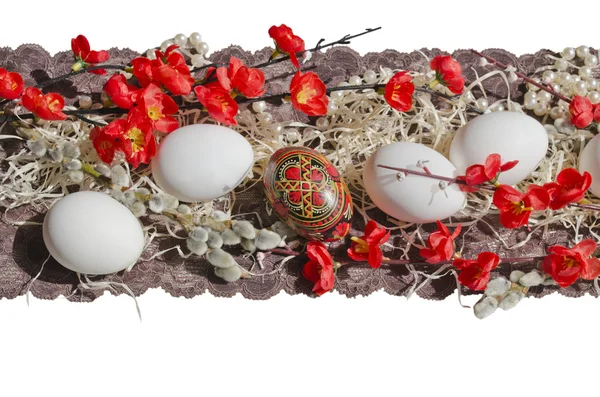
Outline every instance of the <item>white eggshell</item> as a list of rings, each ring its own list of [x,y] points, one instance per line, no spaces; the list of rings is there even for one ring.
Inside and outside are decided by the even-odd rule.
[[[152,161],[152,170],[153,178],[161,189],[184,202],[196,202],[209,201],[225,195],[239,185],[245,178],[254,162],[253,150],[247,140],[234,130],[221,126],[205,124],[197,124],[180,128],[172,132],[161,142],[156,155]]]
[[[432,174],[453,178],[458,176],[456,169],[445,157],[425,145],[407,142],[399,142],[381,147],[367,160],[363,175],[364,184],[370,197],[377,207],[389,215],[405,222],[422,223],[427,223],[446,218],[456,213],[464,206],[466,199],[466,194],[460,190],[457,184],[453,184],[442,190],[438,180],[421,176],[408,174],[403,180],[399,180],[397,171],[381,168],[376,165],[383,165],[408,169],[420,172],[424,172],[422,168],[416,167],[419,160],[427,161],[426,166]]]
[[[504,111],[485,114],[477,117],[458,129],[450,147],[449,159],[458,170],[459,174],[463,175],[468,167],[475,164],[483,164],[489,154],[499,153],[503,162],[518,160],[519,162],[514,168],[500,175],[499,182],[504,184],[513,185],[522,181],[536,169],[540,161],[545,157],[548,146],[548,137],[543,125],[533,118],[521,113]]]
[[[582,173],[586,171],[592,176],[592,183],[589,189],[592,193],[598,197],[600,197],[600,135],[597,135],[591,139],[585,147],[581,155],[579,162],[579,172]]]
[[[86,274],[101,275],[118,272],[127,268],[136,262],[142,253],[145,242],[143,230],[139,220],[132,214],[130,210],[109,196],[98,192],[85,191],[71,194],[61,199],[53,205],[46,215],[43,224],[43,238],[46,246],[53,258],[65,267],[73,271]]]

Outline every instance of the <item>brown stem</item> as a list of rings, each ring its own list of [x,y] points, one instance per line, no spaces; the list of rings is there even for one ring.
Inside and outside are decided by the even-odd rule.
[[[572,102],[570,99],[557,92],[545,85],[537,82],[526,75],[518,71],[513,71],[516,75],[528,83],[535,86],[568,103]],[[505,70],[509,66],[493,58],[475,50],[471,50],[471,52],[477,55],[486,59],[489,63],[498,67]]]

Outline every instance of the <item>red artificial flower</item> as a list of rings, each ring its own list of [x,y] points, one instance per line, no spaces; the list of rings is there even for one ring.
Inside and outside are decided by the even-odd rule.
[[[542,266],[543,270],[548,274],[563,288],[570,286],[580,277],[586,280],[592,280],[600,276],[600,260],[594,257],[590,257],[595,251],[597,246],[595,241],[591,239],[587,239],[576,245],[571,249],[561,246],[553,246],[548,249],[549,254],[544,260]]]
[[[29,87],[23,92],[22,103],[24,107],[38,117],[45,120],[63,120],[67,118],[67,115],[62,112],[64,105],[64,99],[60,94],[54,93],[49,93],[45,95],[37,88],[33,87]]]
[[[467,184],[472,186],[482,184],[486,182],[495,182],[501,172],[505,172],[517,166],[518,160],[507,162],[503,164],[501,162],[501,155],[494,153],[488,156],[485,161],[485,165],[477,164],[469,166],[466,170],[466,176],[465,180]]]
[[[334,230],[332,234],[333,234],[333,238],[334,240],[338,240],[343,238],[347,235],[350,230],[350,223],[346,222],[342,222],[337,225]]]
[[[133,99],[153,123],[154,128],[160,132],[169,133],[173,131],[179,127],[179,123],[172,115],[178,112],[179,108],[173,99],[162,91],[160,87],[155,83],[150,83],[149,85],[137,93],[133,95]]]
[[[118,136],[107,135],[105,129],[100,127],[94,127],[90,132],[90,140],[91,140],[99,158],[105,163],[109,164],[113,161],[114,157],[116,151],[120,149],[122,143],[122,139]]]
[[[412,82],[412,78],[406,71],[402,71],[395,74],[388,82],[385,87],[384,97],[387,103],[393,108],[401,112],[407,112],[412,108],[413,100],[412,96],[415,90],[414,84]]]
[[[238,104],[231,96],[229,92],[217,85],[212,85],[208,87],[204,86],[196,86],[194,90],[199,101],[207,110],[210,116],[216,121],[230,125],[236,125],[237,123],[234,118],[238,112]]]
[[[591,185],[592,181],[592,177],[588,172],[584,172],[582,176],[575,168],[568,168],[563,170],[558,174],[556,182],[547,183],[543,186],[548,192],[550,196],[550,209],[555,210],[560,209],[571,203],[576,203],[582,200],[586,192]]]
[[[596,104],[594,108],[594,121],[598,123],[600,123],[600,104]]]
[[[426,262],[433,264],[452,259],[454,255],[455,249],[454,239],[460,234],[463,225],[458,225],[452,234],[446,226],[439,221],[436,221],[438,229],[437,231],[429,234],[427,248],[423,248],[419,251],[421,256],[426,259]]]
[[[303,267],[302,273],[305,278],[315,284],[313,290],[316,294],[320,296],[329,291],[334,287],[335,281],[334,262],[326,247],[323,243],[311,241],[307,246],[307,254],[309,261]]]
[[[138,91],[138,88],[128,83],[124,75],[122,74],[114,74],[105,84],[103,88],[106,93],[112,102],[117,106],[124,109],[130,109],[133,107],[134,103],[132,96]]]
[[[467,260],[460,258],[454,259],[453,264],[460,272],[458,276],[458,280],[460,284],[472,290],[479,291],[485,290],[490,278],[490,272],[497,267],[500,262],[500,258],[495,253],[489,252],[483,252],[478,255],[477,260]]]
[[[261,70],[254,68],[249,68],[242,63],[242,61],[232,56],[230,59],[229,67],[220,67],[216,69],[216,74],[219,82],[224,89],[228,91],[234,89],[245,97],[250,98],[259,97],[265,93],[264,85],[265,83],[265,78],[264,74]],[[211,71],[207,71],[207,76],[213,72]]]
[[[589,126],[594,119],[594,107],[591,102],[590,99],[584,96],[577,96],[579,95],[573,97],[571,102],[569,106],[569,110],[571,117],[571,123],[578,128],[585,128]]]
[[[434,82],[434,85],[438,83],[444,85],[454,94],[461,94],[464,88],[465,81],[462,75],[462,69],[460,64],[449,55],[443,56],[438,54],[430,63],[430,68],[436,72],[436,78]]]
[[[549,207],[550,197],[546,189],[537,185],[529,185],[525,194],[520,192],[508,185],[500,185],[494,193],[493,202],[500,211],[500,223],[507,228],[516,228],[527,224],[532,211],[537,210],[543,210]]]
[[[326,86],[320,79],[317,74],[310,72],[304,74],[298,71],[292,79],[290,87],[292,104],[295,108],[310,116],[319,116],[327,114],[328,99],[326,95]]]
[[[367,261],[372,268],[379,268],[385,258],[383,256],[381,246],[389,240],[391,232],[382,227],[380,228],[376,222],[372,220],[367,223],[364,231],[364,235],[359,238],[357,237],[352,237],[351,247],[347,250],[348,256],[355,261]]]
[[[179,47],[176,45],[171,45],[164,53],[160,51],[155,51],[156,59],[152,60],[143,57],[139,57],[132,60],[133,73],[143,88],[152,82],[156,82],[161,84],[174,95],[186,95],[191,92],[195,81],[191,75],[190,70],[184,59],[183,55],[175,51]]]
[[[24,82],[22,77],[19,73],[13,72],[8,72],[5,68],[0,68],[0,98],[9,100],[13,100],[20,97],[23,91],[24,87]]]
[[[106,62],[110,57],[108,52],[104,50],[100,51],[94,51],[90,49],[90,45],[86,37],[82,35],[80,35],[71,40],[71,47],[77,61],[72,68],[74,71],[78,71],[83,67],[88,67],[100,63]],[[89,72],[96,74],[106,74],[106,69],[99,69]]]
[[[156,153],[157,148],[156,141],[153,134],[153,126],[151,120],[135,106],[128,114],[126,119],[117,119],[104,128],[104,133],[109,136],[120,138],[121,143],[118,148],[124,152],[127,160],[134,168],[138,167],[140,163],[148,164],[152,158]]]
[[[300,66],[297,57],[297,53],[304,52],[305,50],[305,44],[303,39],[293,33],[292,29],[284,24],[277,26],[273,26],[268,30],[269,36],[274,40],[277,52],[288,54],[293,65],[300,69]]]

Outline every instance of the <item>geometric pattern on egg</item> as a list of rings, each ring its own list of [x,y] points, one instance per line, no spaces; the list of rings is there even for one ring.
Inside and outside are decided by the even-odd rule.
[[[424,161],[430,173],[437,175],[454,178],[459,175],[455,167],[444,156],[432,149],[422,144],[407,142],[397,142],[379,148],[366,162],[363,175],[363,181],[370,198],[379,209],[391,216],[402,221],[413,223],[427,223],[448,218],[462,209],[466,202],[466,194],[462,192],[457,184],[442,183],[438,180],[417,175],[409,174],[404,175],[396,171],[378,167],[382,165],[424,172],[417,164]]]
[[[597,135],[591,139],[585,147],[581,155],[579,162],[579,173],[588,172],[592,177],[592,184],[589,189],[595,196],[600,197],[600,135]]]
[[[500,154],[503,163],[509,161],[518,160],[518,164],[512,169],[501,174],[498,180],[501,184],[515,185],[528,177],[545,157],[548,149],[548,135],[541,123],[528,115],[516,112],[502,111],[477,116],[458,129],[451,144],[449,158],[460,174],[464,175],[467,168],[475,164],[483,164],[489,155],[495,153]]]

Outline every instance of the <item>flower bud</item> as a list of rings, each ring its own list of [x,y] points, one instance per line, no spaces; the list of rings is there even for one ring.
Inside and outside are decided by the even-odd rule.
[[[47,152],[51,159],[56,162],[61,162],[63,159],[63,154],[61,149],[57,147],[53,147],[55,148],[49,148]]]
[[[145,188],[141,187],[143,188],[138,188],[136,191],[137,196],[140,197],[146,197],[151,195],[151,191],[149,189]]]
[[[192,212],[191,208],[187,205],[183,204],[180,204],[177,208],[177,212],[184,215],[190,215]]]
[[[164,201],[163,197],[159,195],[153,195],[148,202],[148,206],[151,211],[159,214],[163,212],[165,208]]]
[[[205,242],[197,241],[191,238],[187,238],[186,241],[187,246],[190,251],[199,256],[203,255],[207,252],[208,248],[207,244]]]
[[[234,282],[240,279],[241,275],[242,275],[242,271],[239,266],[233,266],[226,268],[219,268],[215,267],[214,271],[216,276],[217,276],[228,282]]]
[[[179,206],[179,202],[178,199],[173,196],[166,194],[163,195],[163,196],[165,208],[168,209],[175,209]]]
[[[489,281],[486,289],[484,293],[488,296],[499,296],[504,294],[510,289],[511,285],[510,281],[503,277],[498,277]]]
[[[483,319],[489,316],[495,312],[498,306],[498,302],[496,298],[487,296],[481,300],[474,305],[474,313],[477,318]]]
[[[532,271],[526,274],[519,279],[519,284],[520,284],[525,287],[532,287],[539,286],[543,282],[545,278],[539,271],[535,270]]]
[[[123,203],[127,206],[129,206],[133,204],[136,200],[135,192],[131,190],[127,190],[123,192],[123,199],[122,197]],[[140,202],[140,204],[144,204],[142,203]]]
[[[135,201],[130,207],[131,212],[138,218],[144,216],[146,213],[146,207],[142,202],[138,201]]]
[[[520,280],[521,277],[525,275],[526,274],[522,271],[518,270],[515,270],[511,272],[510,277],[510,281],[516,283]]]
[[[203,242],[207,242],[208,238],[208,231],[204,228],[200,226],[197,226],[189,232],[189,237],[197,241]]]
[[[208,246],[212,249],[221,248],[223,245],[223,240],[220,234],[217,232],[211,230],[208,234],[208,238],[207,242]]]
[[[292,239],[296,237],[297,237],[297,233],[287,225],[284,223],[280,221],[278,221],[271,226],[271,230],[273,231],[282,237],[287,237],[288,239]]]
[[[251,239],[242,238],[240,244],[243,249],[250,252],[254,252],[256,250],[256,246],[254,241],[255,240]]]
[[[62,150],[63,154],[65,157],[74,158],[79,158],[81,154],[79,146],[76,145],[70,142],[67,142],[63,145]]]
[[[210,251],[207,256],[208,261],[214,266],[220,268],[226,268],[236,266],[236,263],[233,256],[219,248]]]
[[[68,180],[73,183],[78,184],[82,182],[84,178],[84,175],[82,171],[78,170],[71,170],[66,173]]]
[[[116,165],[111,168],[111,179],[113,183],[114,184],[118,186],[128,187],[130,184],[129,176],[128,175],[124,168],[120,165]]]
[[[27,141],[27,146],[34,155],[38,157],[42,157],[46,154],[47,148],[46,143],[42,140],[34,139],[36,140],[31,140]]]
[[[241,243],[241,239],[234,231],[230,229],[227,229],[221,233],[222,241],[223,239],[223,244],[228,246],[237,245]]]
[[[64,164],[64,168],[68,170],[79,170],[82,168],[82,164],[80,160],[78,159],[71,159],[71,160],[67,162]]]
[[[223,222],[229,219],[230,218],[228,214],[222,211],[216,210],[213,213],[213,218],[218,222]]]
[[[109,167],[105,164],[101,163],[98,163],[94,165],[94,169],[103,176],[109,178],[111,177],[111,171]]]
[[[515,307],[520,301],[523,297],[524,296],[521,292],[513,291],[512,291],[502,298],[501,302],[499,303],[498,307],[504,310],[509,310]]]
[[[256,231],[253,225],[248,221],[236,221],[232,226],[233,231],[239,236],[243,238],[250,240],[256,238]]]
[[[260,250],[266,251],[277,247],[281,241],[281,236],[274,232],[266,229],[262,229],[258,234],[254,242],[256,247]]]

